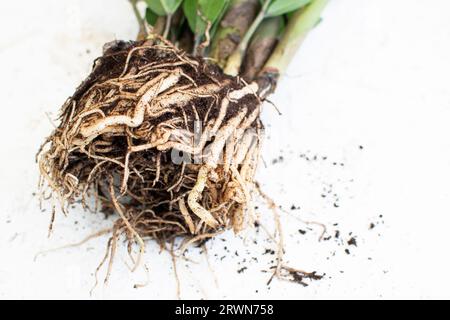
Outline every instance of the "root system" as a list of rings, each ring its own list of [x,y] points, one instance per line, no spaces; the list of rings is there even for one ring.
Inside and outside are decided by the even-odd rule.
[[[145,237],[155,239],[163,244],[180,236],[185,238],[184,245],[210,237],[223,230],[232,228],[237,233],[256,218],[249,205],[254,187],[253,180],[259,153],[262,124],[259,119],[261,101],[256,94],[258,87],[255,83],[247,84],[238,77],[227,76],[216,66],[199,57],[193,57],[163,41],[150,41],[126,42],[116,41],[105,46],[104,54],[95,61],[92,72],[62,107],[60,123],[39,151],[38,162],[42,178],[40,182],[42,197],[58,199],[65,213],[71,203],[79,200],[86,208],[94,210],[92,202],[105,213],[115,213],[119,216],[112,230],[113,235],[125,233],[130,243],[137,243],[143,253]],[[117,240],[113,239],[108,245],[112,257]]]
[[[94,275],[106,264],[106,282],[111,271],[119,238],[125,235],[134,270],[138,267],[145,249],[145,239],[153,239],[171,253],[176,274],[175,238],[181,238],[178,249],[180,254],[193,243],[203,243],[210,238],[229,229],[237,233],[257,220],[251,204],[253,193],[260,193],[273,211],[277,232],[269,237],[278,244],[273,276],[289,279],[304,284],[304,279],[318,279],[318,275],[286,267],[283,263],[283,235],[275,203],[260,191],[254,180],[261,145],[263,128],[260,118],[261,103],[274,89],[280,74],[284,73],[295,52],[307,34],[317,23],[328,0],[315,0],[303,7],[292,6],[292,15],[285,9],[270,5],[272,1],[234,0],[226,13],[225,4],[215,12],[202,12],[202,6],[165,7],[164,15],[155,13],[149,5],[144,20],[134,0],[131,4],[140,26],[138,41],[114,41],[105,45],[103,55],[94,62],[93,70],[61,108],[59,124],[41,147],[37,156],[41,177],[39,183],[42,199],[53,199],[53,207],[49,233],[52,229],[57,203],[65,214],[74,202],[79,202],[90,211],[99,211],[118,217],[110,228],[99,232],[80,242],[110,232],[106,253]],[[132,253],[134,245],[140,249],[137,255]],[[194,52],[197,56],[189,55],[185,51]]]

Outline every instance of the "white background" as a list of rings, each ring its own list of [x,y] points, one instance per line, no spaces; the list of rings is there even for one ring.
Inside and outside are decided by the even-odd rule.
[[[450,266],[448,233],[450,218],[450,125],[450,2],[446,0],[332,0],[325,12],[323,21],[308,37],[272,99],[282,112],[282,117],[268,104],[263,115],[268,134],[258,176],[263,188],[287,212],[282,212],[288,264],[295,267],[327,274],[325,278],[306,287],[281,281],[266,285],[269,274],[261,271],[269,268],[273,256],[263,253],[274,246],[263,232],[247,231],[240,238],[229,232],[207,244],[211,269],[199,250],[190,250],[188,256],[194,262],[178,261],[182,298],[449,298]],[[36,252],[77,241],[113,222],[75,208],[67,218],[57,215],[53,237],[47,238],[49,212],[41,212],[32,193],[36,190],[38,170],[33,158],[39,146],[52,127],[45,113],[55,119],[59,107],[88,73],[93,59],[101,54],[102,43],[115,39],[134,39],[137,27],[131,10],[126,0],[41,0],[37,1],[0,1],[0,89],[1,95],[0,138],[2,143],[0,162],[0,298],[90,298],[89,291],[94,282],[93,274],[104,253],[107,235],[79,247],[46,254],[33,260]],[[117,256],[109,284],[97,286],[91,298],[176,298],[176,288],[170,256],[160,252],[154,243],[149,242],[144,260],[149,269],[148,276],[143,268],[132,274],[125,265],[130,262],[122,247]],[[342,240],[318,241],[320,226],[303,224],[299,219],[326,223],[328,236],[340,231]],[[268,229],[273,230],[272,213],[258,202],[260,213]],[[350,231],[356,238],[358,247],[346,245]],[[147,287],[134,289],[132,284],[145,282],[148,277]],[[300,206],[301,210],[290,210],[291,205]],[[244,266],[249,268],[241,273],[236,271]],[[272,163],[280,155],[282,162]],[[377,226],[369,231],[370,222]],[[297,229],[308,231],[302,236]]]

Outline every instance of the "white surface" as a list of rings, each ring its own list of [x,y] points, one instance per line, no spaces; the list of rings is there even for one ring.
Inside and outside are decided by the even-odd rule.
[[[268,167],[260,166],[259,179],[265,191],[292,214],[283,214],[288,259],[290,266],[327,273],[326,278],[305,288],[295,284],[276,281],[266,288],[267,274],[260,271],[268,268],[271,257],[262,253],[272,246],[261,231],[257,236],[248,230],[246,243],[230,232],[207,244],[212,268],[218,280],[217,287],[203,255],[194,250],[188,255],[198,264],[179,262],[178,267],[182,281],[181,296],[187,298],[449,298],[450,262],[448,246],[450,157],[450,93],[448,88],[450,81],[450,2],[446,0],[332,0],[324,15],[324,20],[305,42],[273,99],[284,115],[280,116],[268,105],[263,113],[268,136],[263,154]],[[113,221],[74,209],[68,218],[57,215],[54,236],[46,238],[50,212],[41,213],[34,197],[38,171],[33,159],[37,148],[51,129],[46,112],[55,117],[59,107],[90,70],[92,60],[100,54],[102,44],[113,39],[132,39],[137,31],[134,18],[126,0],[39,1],[0,1],[0,85],[2,93],[0,187],[0,298],[89,298],[89,290],[94,282],[93,273],[104,253],[107,237],[96,239],[80,247],[48,254],[32,261],[38,251],[77,241]],[[92,298],[176,298],[175,285],[170,257],[150,242],[144,259],[149,268],[149,284],[146,288],[133,289],[133,283],[146,281],[144,270],[131,273],[124,264],[130,261],[123,249],[119,252],[108,287],[98,285]],[[317,242],[320,228],[313,226],[304,237],[296,230],[308,228],[291,215],[325,223],[332,236],[337,227],[346,241],[349,231],[357,236],[358,248],[350,247],[350,256],[334,241]],[[256,255],[258,262],[245,263],[248,269],[238,275],[239,261]],[[271,212],[259,203],[259,212],[272,230]],[[298,156],[302,153],[329,157],[327,160],[308,161]],[[331,184],[333,193],[322,199],[323,189]],[[221,262],[224,245],[232,252]],[[333,206],[335,192],[339,198],[339,209]],[[272,159],[284,156],[284,162],[272,164]],[[290,211],[291,204],[302,206],[300,210]],[[371,222],[378,223],[374,230],[367,230]]]

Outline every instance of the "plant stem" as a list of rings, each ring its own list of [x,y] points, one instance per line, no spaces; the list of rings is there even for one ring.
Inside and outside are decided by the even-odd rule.
[[[247,31],[242,40],[237,48],[229,58],[224,71],[226,73],[233,76],[237,76],[245,54],[247,48],[251,38],[258,27],[265,17],[267,9],[271,1],[272,0],[265,0],[263,6],[250,27]]]
[[[251,82],[257,76],[272,53],[277,43],[283,23],[283,16],[277,16],[264,19],[253,36],[251,41],[245,54],[241,69],[241,75],[247,82]]]
[[[158,17],[153,27],[153,33],[156,34],[160,35],[162,36],[166,27],[166,23],[167,19],[166,16],[158,16]]]
[[[163,36],[164,38],[168,39],[168,36],[170,31],[172,19],[172,14],[170,14],[166,16],[165,26]]]
[[[137,9],[137,4],[138,0],[129,0],[131,4],[134,14],[138,22],[139,26],[139,30],[137,38],[140,39],[145,39],[148,35],[145,25],[145,22],[139,11],[138,7]]]
[[[192,50],[192,54],[195,55],[198,53],[198,47],[200,46],[201,40],[202,35],[197,35],[197,33],[194,37],[194,45]]]
[[[216,60],[220,67],[224,67],[229,57],[235,50],[257,15],[260,5],[259,0],[233,0],[223,18],[217,25],[219,26],[213,38],[209,55],[212,58]]]
[[[313,0],[309,5],[304,8],[297,10],[293,15],[290,20],[283,36],[281,40],[265,65],[257,81],[265,83],[259,86],[268,91],[268,93],[272,92],[280,75],[284,73],[299,47],[311,29],[317,24],[320,19],[321,14],[326,5],[329,0]]]
[[[172,14],[171,23],[171,28],[169,34],[171,35],[168,37],[171,42],[175,44],[178,42],[180,34],[181,34],[181,26],[184,17],[183,12],[181,8],[179,8]]]

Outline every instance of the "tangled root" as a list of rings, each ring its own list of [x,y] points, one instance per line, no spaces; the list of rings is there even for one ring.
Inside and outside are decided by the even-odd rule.
[[[220,69],[200,58],[190,56],[168,44],[141,42],[117,42],[108,45],[103,55],[95,61],[93,71],[62,107],[59,125],[48,139],[37,155],[42,178],[40,184],[44,197],[51,196],[58,199],[64,212],[71,203],[78,200],[89,209],[89,199],[94,198],[104,212],[118,214],[113,233],[124,232],[131,243],[138,243],[143,252],[145,238],[152,238],[165,243],[179,236],[185,237],[185,244],[207,238],[230,227],[237,233],[254,220],[250,204],[254,185],[253,180],[259,153],[262,124],[259,119],[261,101],[256,94],[258,87],[255,83],[247,84],[239,78],[224,75]]]

